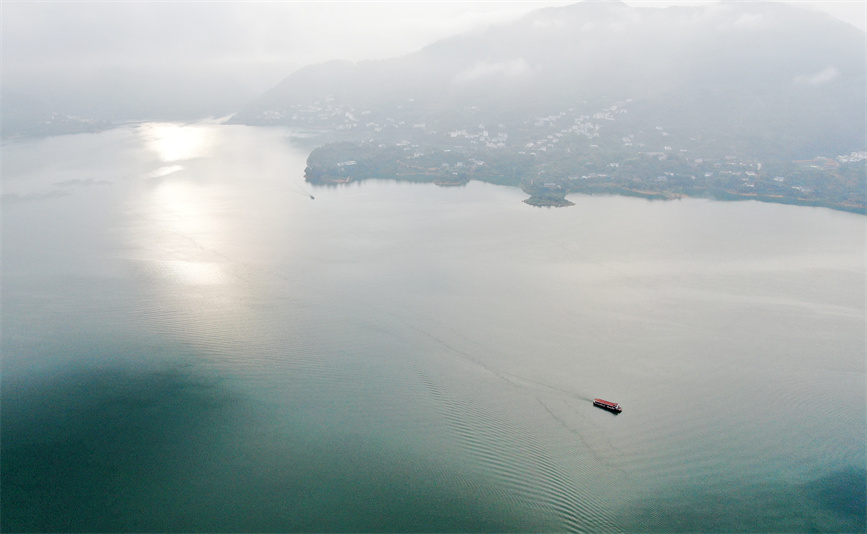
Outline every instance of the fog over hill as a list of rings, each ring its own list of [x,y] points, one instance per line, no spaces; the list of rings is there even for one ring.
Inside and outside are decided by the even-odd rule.
[[[496,22],[509,21],[543,5],[565,4],[564,0],[511,0],[507,2],[334,2],[102,2],[85,0],[78,2],[3,2],[0,24],[2,135],[7,138],[63,134],[99,130],[128,122],[157,121],[193,121],[230,115],[298,68],[337,58],[348,60],[369,60],[396,57],[413,52],[437,39]]]
[[[238,113],[232,122],[251,124],[275,124],[340,131],[343,139],[360,140],[387,136],[389,120],[395,135],[407,136],[420,129],[442,132],[498,124],[506,131],[521,121],[571,111],[591,117],[606,110],[621,110],[616,121],[600,121],[611,137],[620,138],[660,127],[675,141],[708,151],[766,158],[829,157],[865,148],[865,33],[829,16],[778,3],[732,3],[660,9],[630,7],[618,1],[600,1],[538,10],[516,21],[434,43],[413,54],[391,60],[323,63],[300,69]]]

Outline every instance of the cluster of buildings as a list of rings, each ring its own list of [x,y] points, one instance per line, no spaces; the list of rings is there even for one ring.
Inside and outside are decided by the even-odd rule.
[[[372,142],[381,149],[390,146],[402,148],[406,155],[400,159],[404,168],[428,172],[471,172],[487,166],[482,160],[497,153],[530,158],[544,187],[553,188],[559,182],[546,177],[546,165],[568,166],[575,161],[595,161],[591,168],[562,172],[563,187],[577,182],[592,183],[622,181],[656,183],[660,187],[718,187],[743,191],[758,190],[780,192],[784,189],[799,196],[815,193],[815,185],[804,181],[784,170],[763,170],[762,163],[734,155],[707,157],[687,157],[688,152],[701,152],[700,140],[689,139],[690,150],[681,147],[686,140],[670,134],[664,126],[658,125],[639,130],[628,121],[630,98],[591,113],[572,108],[556,113],[532,117],[516,123],[504,124],[463,126],[461,117],[484,116],[478,106],[456,111],[450,117],[424,118],[411,99],[384,112],[365,110],[359,111],[326,96],[309,104],[297,104],[282,110],[269,110],[261,116],[267,121],[346,133],[357,139]],[[794,167],[833,172],[842,164],[867,161],[867,151],[858,151],[835,158],[821,157],[791,163]],[[452,155],[439,162],[425,154],[431,147]],[[346,160],[341,167],[351,167],[356,162]],[[644,163],[633,163],[636,158]]]

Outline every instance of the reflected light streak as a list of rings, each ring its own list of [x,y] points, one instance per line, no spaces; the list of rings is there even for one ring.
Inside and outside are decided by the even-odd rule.
[[[162,275],[180,284],[187,285],[217,285],[227,282],[224,270],[219,264],[212,262],[195,261],[167,260],[159,263],[159,269]]]
[[[156,152],[159,158],[165,162],[171,162],[191,159],[207,155],[212,144],[210,137],[211,129],[193,125],[182,125],[167,123],[148,123],[140,126],[139,131],[147,147]]]
[[[179,182],[167,182],[162,184],[155,190],[152,215],[155,222],[165,229],[166,238],[170,235],[181,236],[194,243],[197,248],[204,248],[211,249],[217,246],[216,241],[220,233],[216,219],[213,215],[208,213],[206,204],[207,200],[201,188],[187,183]]]
[[[149,178],[159,178],[164,177],[184,169],[184,167],[179,165],[172,165],[170,166],[164,166],[157,169],[149,174],[148,175]]]
[[[187,125],[147,124],[140,127],[138,139],[148,158],[139,194],[132,198],[130,208],[130,257],[142,284],[142,304],[145,320],[158,332],[200,347],[208,347],[207,354],[217,358],[228,344],[244,343],[261,338],[263,323],[259,309],[249,304],[258,300],[265,286],[259,266],[269,263],[273,254],[284,255],[294,234],[283,229],[300,227],[291,218],[312,203],[306,195],[287,195],[286,185],[275,177],[301,172],[304,158],[286,150],[285,135],[268,130],[256,131],[205,124]],[[225,354],[235,365],[237,354]],[[298,210],[287,209],[287,202],[299,206]],[[195,156],[195,161],[182,161]]]
[[[157,183],[150,183],[146,193],[136,199],[139,221],[134,227],[135,259],[148,289],[146,301],[148,321],[160,331],[202,347],[219,347],[246,339],[255,322],[245,306],[246,287],[233,276],[232,260],[226,256],[235,248],[226,215],[236,211],[231,209],[231,199],[225,186],[202,178],[215,176],[209,164],[202,162],[193,168],[176,165],[164,165],[146,176],[161,178]],[[188,156],[194,153],[194,142],[172,153],[158,152],[159,158],[166,159],[182,154]],[[149,149],[157,146],[150,140],[144,140]],[[159,131],[176,131],[159,125]]]

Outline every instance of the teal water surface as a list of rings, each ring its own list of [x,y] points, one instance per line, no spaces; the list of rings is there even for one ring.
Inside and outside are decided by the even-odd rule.
[[[666,203],[616,197],[572,196],[573,208],[541,209],[524,205],[522,191],[474,182],[460,188],[378,181],[316,189],[302,180],[306,153],[292,144],[286,131],[204,123],[191,125],[152,123],[98,133],[10,143],[3,146],[2,396],[0,514],[2,531],[107,532],[423,531],[746,532],[863,531],[865,527],[865,218],[859,215],[795,206],[685,199]],[[597,395],[624,405],[620,416],[592,407]]]

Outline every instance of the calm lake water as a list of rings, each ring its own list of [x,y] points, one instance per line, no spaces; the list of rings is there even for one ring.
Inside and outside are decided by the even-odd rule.
[[[700,200],[657,202],[618,197],[573,196],[571,208],[543,209],[525,206],[521,190],[474,182],[459,188],[377,181],[316,189],[303,181],[306,152],[290,143],[286,131],[210,124],[143,124],[101,133],[10,143],[3,146],[2,279],[2,525],[3,531],[418,531],[751,532],[864,531],[865,525],[865,218],[859,215],[795,206]],[[596,396],[622,403],[620,416],[592,407]]]

